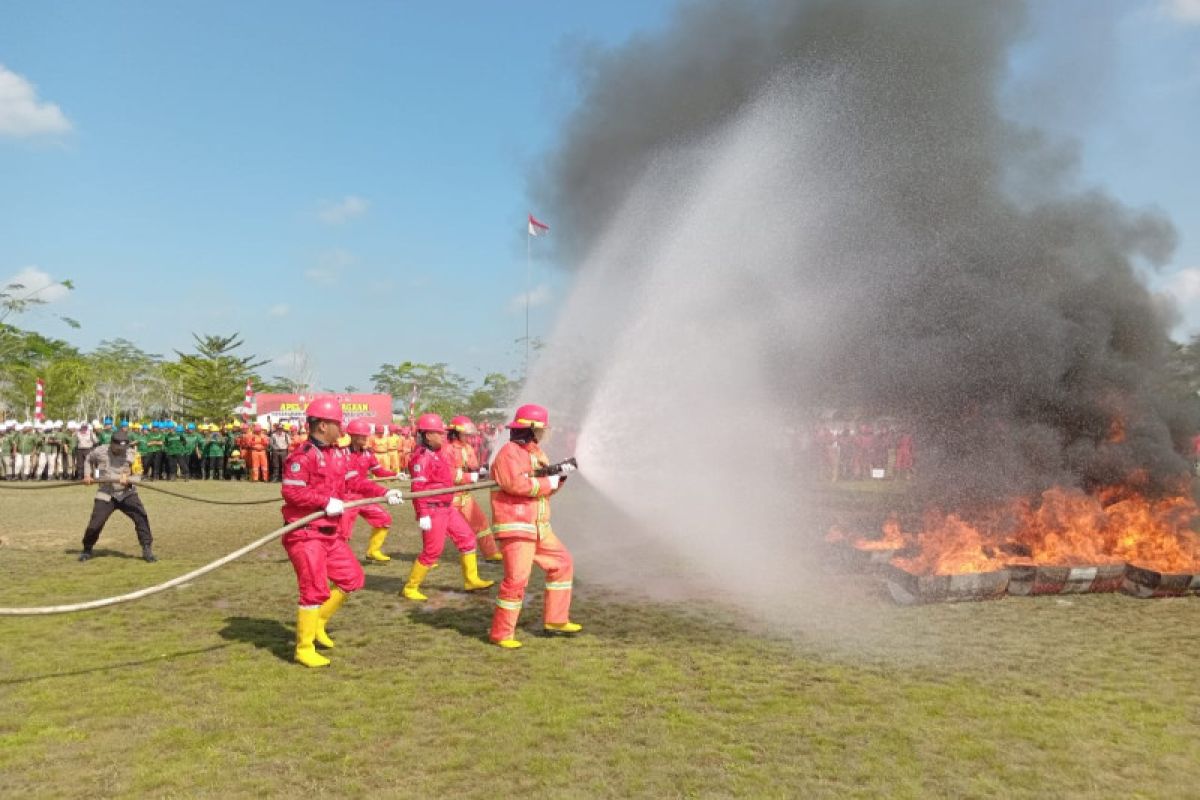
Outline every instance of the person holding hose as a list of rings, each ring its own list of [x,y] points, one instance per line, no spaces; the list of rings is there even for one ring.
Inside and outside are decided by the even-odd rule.
[[[503,554],[504,576],[499,589],[490,634],[491,641],[502,648],[515,649],[522,645],[515,637],[515,631],[532,567],[535,563],[545,571],[544,628],[553,633],[577,633],[583,626],[569,620],[573,578],[572,556],[550,528],[550,496],[557,492],[567,473],[575,469],[568,463],[561,467],[562,475],[536,476],[534,472],[550,463],[539,445],[549,427],[547,409],[528,403],[518,408],[510,424],[510,441],[502,446],[492,464],[491,477],[499,486],[492,491],[493,532]]]
[[[136,534],[142,549],[142,558],[150,564],[157,560],[152,551],[152,535],[147,513],[133,484],[139,479],[132,474],[133,454],[129,447],[129,435],[124,429],[112,433],[108,444],[94,448],[87,457],[82,480],[85,485],[94,484],[93,472],[100,480],[116,482],[101,483],[95,496],[92,513],[84,533],[79,561],[85,562],[93,558],[93,548],[113,510],[119,510],[133,521]]]
[[[377,452],[368,446],[371,429],[371,424],[362,419],[353,419],[346,425],[346,433],[350,435],[349,457],[351,470],[370,478],[386,478],[395,477],[396,473],[383,467],[379,462]],[[392,516],[376,504],[352,509],[346,512],[343,535],[348,542],[351,537],[355,520],[360,514],[372,528],[365,557],[369,562],[386,563],[392,559],[381,551],[392,523]]]
[[[412,568],[401,595],[416,602],[429,599],[420,590],[421,582],[438,559],[444,546],[446,535],[450,536],[459,551],[465,590],[472,591],[489,588],[495,582],[479,578],[474,532],[457,508],[453,507],[451,494],[425,498],[413,498],[413,505],[422,534],[423,548]],[[419,443],[410,461],[411,488],[414,492],[454,487],[454,468],[445,454],[446,429],[441,417],[433,413],[421,414],[417,421]]]
[[[457,485],[478,482],[480,466],[476,449],[468,441],[478,433],[475,426],[467,416],[456,416],[449,422],[446,449],[452,465],[455,469],[454,478]],[[487,516],[468,491],[454,494],[453,506],[458,509],[475,533],[478,546],[487,561],[502,561],[502,556],[495,542]]]
[[[287,457],[281,490],[284,522],[289,524],[320,510],[326,515],[283,536],[282,543],[295,570],[299,591],[295,660],[307,667],[325,667],[331,662],[315,651],[315,643],[329,649],[335,646],[325,629],[329,620],[341,606],[349,594],[363,586],[365,573],[341,533],[344,526],[344,500],[350,497],[386,497],[389,505],[402,504],[403,496],[398,489],[388,490],[354,471],[345,452],[335,444],[342,435],[343,414],[340,403],[332,397],[318,397],[306,409],[309,438]]]

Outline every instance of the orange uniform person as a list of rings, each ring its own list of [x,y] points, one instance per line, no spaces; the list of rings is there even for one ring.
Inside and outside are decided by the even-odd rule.
[[[269,437],[264,434],[262,426],[256,423],[253,427],[252,432],[245,437],[246,447],[242,448],[244,456],[248,450],[248,463],[251,481],[261,481],[266,482],[269,478],[269,467],[267,453],[269,446]]]
[[[400,430],[401,439],[399,445],[400,472],[406,473],[410,473],[411,460],[412,454],[415,449],[415,440],[409,427],[404,425]]]
[[[455,469],[455,484],[460,485],[473,483],[479,480],[479,463],[476,451],[468,442],[476,433],[475,426],[467,416],[455,416],[447,427],[448,432],[447,455]],[[487,516],[468,491],[454,494],[453,506],[459,510],[475,533],[478,547],[487,561],[502,561],[502,556],[494,539]]]
[[[387,449],[387,467],[392,471],[397,473],[401,472],[399,456],[400,438],[395,425],[391,426],[384,426],[383,433],[385,434],[385,438]]]
[[[559,490],[561,476],[535,477],[533,472],[549,462],[538,444],[548,427],[548,411],[540,406],[529,404],[518,408],[510,424],[510,440],[498,452],[492,466],[491,476],[499,485],[491,494],[493,533],[503,553],[504,577],[500,585],[490,633],[491,641],[503,648],[516,648],[522,645],[515,638],[515,630],[532,567],[535,563],[545,571],[544,628],[555,633],[577,633],[582,625],[570,621],[569,612],[572,592],[573,566],[571,555],[550,528],[550,496]]]

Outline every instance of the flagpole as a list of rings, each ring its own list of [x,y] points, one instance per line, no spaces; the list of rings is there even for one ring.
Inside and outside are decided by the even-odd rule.
[[[531,241],[532,237],[527,226],[527,243],[525,309],[525,350],[524,373],[524,382],[527,383],[530,354],[530,307],[531,263]]]

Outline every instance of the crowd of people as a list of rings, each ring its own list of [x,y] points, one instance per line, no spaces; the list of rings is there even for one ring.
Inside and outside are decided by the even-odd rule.
[[[163,420],[136,422],[107,418],[90,422],[62,421],[8,421],[0,424],[0,480],[81,480],[84,476],[87,455],[100,446],[109,444],[115,431],[126,431],[134,472],[148,480],[240,480],[282,482],[284,460],[308,437],[307,424],[276,420],[262,424],[236,420],[224,423]],[[380,463],[397,474],[407,472],[409,459],[416,446],[416,429],[410,425],[373,425],[366,444],[376,455]],[[483,464],[488,460],[488,440],[496,428],[482,423],[469,440]]]
[[[834,482],[876,479],[893,479],[906,480],[911,478],[916,464],[916,445],[913,434],[905,427],[882,422],[835,423],[815,424],[801,439],[799,448],[805,467],[823,480]]]

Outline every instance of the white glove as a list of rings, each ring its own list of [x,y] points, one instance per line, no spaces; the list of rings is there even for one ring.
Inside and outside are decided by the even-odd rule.
[[[478,482],[480,477],[478,472],[472,472],[468,474],[469,480],[472,483]]]
[[[423,516],[418,519],[418,524],[419,528],[423,531],[427,531],[431,530],[432,526],[432,520],[430,516]]]
[[[577,467],[574,465],[569,463],[565,463],[560,466],[560,471],[562,475],[567,475],[577,470]]]
[[[336,516],[341,515],[344,511],[344,504],[342,500],[332,496],[325,507],[325,514],[329,516]]]
[[[560,481],[560,475],[552,475],[547,477],[552,491],[558,489]]]
[[[391,489],[384,495],[388,505],[398,505],[404,502],[403,493],[398,489]]]

